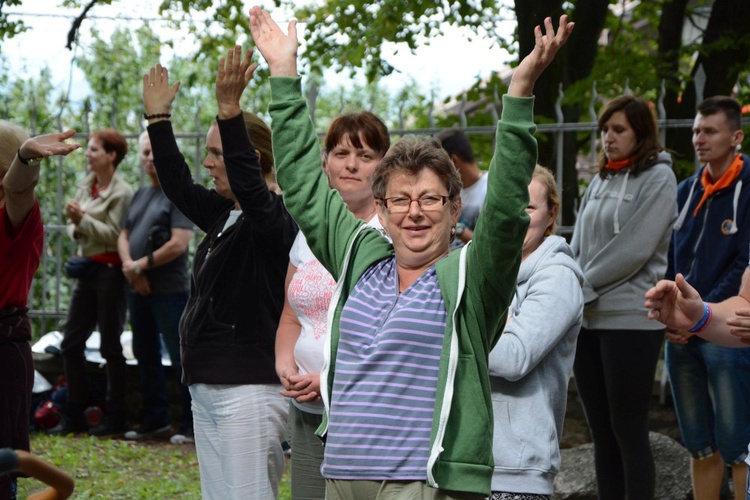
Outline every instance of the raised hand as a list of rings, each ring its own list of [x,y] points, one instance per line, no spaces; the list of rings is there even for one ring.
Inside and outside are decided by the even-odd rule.
[[[242,58],[242,48],[239,44],[228,52],[226,59],[222,57],[219,61],[219,65],[217,73],[215,90],[218,106],[218,118],[225,119],[233,117],[241,113],[240,98],[258,65],[250,63],[253,53],[251,49],[246,51],[244,58]]]
[[[574,23],[568,21],[567,15],[561,15],[557,32],[553,28],[551,17],[544,20],[545,30],[544,35],[540,26],[535,27],[535,46],[531,53],[524,58],[516,69],[511,79],[508,95],[522,97],[532,95],[534,85],[537,79],[553,60],[560,48],[564,45],[574,28]]]
[[[292,20],[288,25],[286,36],[281,30],[276,22],[271,18],[270,14],[259,7],[255,6],[250,9],[250,30],[255,44],[268,64],[271,76],[297,76],[297,52],[298,42],[296,30],[296,21]]]
[[[145,110],[147,115],[162,114],[168,114],[172,104],[180,87],[180,81],[175,82],[173,85],[169,86],[169,78],[168,69],[159,64],[155,67],[151,67],[148,73],[143,75],[143,97]],[[154,119],[150,119],[149,122],[157,121],[162,119],[166,119],[166,116]]]
[[[685,281],[683,274],[677,274],[675,281],[661,280],[652,288],[646,292],[645,307],[649,309],[648,318],[659,321],[672,329],[679,330],[688,330],[694,327],[703,316],[705,310],[702,299],[696,290]]]
[[[27,159],[31,158],[48,157],[58,155],[66,155],[82,146],[77,143],[71,143],[63,142],[75,135],[75,130],[68,130],[64,132],[35,136],[25,141],[19,149],[22,157]]]

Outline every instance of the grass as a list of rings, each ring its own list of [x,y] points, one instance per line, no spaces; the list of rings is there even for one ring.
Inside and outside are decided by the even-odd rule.
[[[162,442],[132,442],[123,440],[68,436],[50,436],[34,433],[31,439],[32,453],[64,470],[75,478],[75,488],[72,498],[141,499],[201,499],[198,463],[194,445],[173,445]],[[19,479],[19,499],[45,489],[45,485],[33,479]],[[288,467],[282,479],[278,498],[283,500],[290,499]]]

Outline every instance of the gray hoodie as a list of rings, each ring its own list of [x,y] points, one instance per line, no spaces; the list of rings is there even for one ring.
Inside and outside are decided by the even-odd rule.
[[[516,293],[508,312],[508,320],[502,335],[490,354],[489,365],[494,421],[493,453],[495,462],[491,491],[552,495],[553,482],[560,466],[559,441],[563,428],[568,386],[575,354],[576,343],[582,320],[583,294],[581,289],[583,274],[575,260],[571,249],[563,238],[549,235],[540,246],[520,264]]]
[[[669,154],[661,152],[653,166],[634,176],[627,169],[603,179],[596,175],[583,197],[571,244],[575,257],[585,275],[584,292],[586,305],[584,313],[583,327],[589,329],[660,330],[664,325],[648,319],[644,301],[644,293],[663,278],[667,268],[667,256],[673,224],[677,217],[677,185]]]

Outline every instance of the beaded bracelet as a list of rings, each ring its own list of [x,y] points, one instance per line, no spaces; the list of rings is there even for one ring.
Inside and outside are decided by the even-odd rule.
[[[144,113],[143,115],[144,119],[148,120],[160,118],[164,118],[168,119],[171,117],[171,113],[164,113],[148,114]]]
[[[703,331],[707,327],[710,322],[712,318],[712,309],[708,303],[704,302],[704,314],[703,316],[694,327],[687,331],[691,333],[699,333]]]

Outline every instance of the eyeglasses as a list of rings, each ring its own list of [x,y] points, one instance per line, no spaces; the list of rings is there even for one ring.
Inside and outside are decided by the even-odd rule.
[[[424,195],[418,198],[414,199],[406,197],[393,197],[381,199],[385,206],[392,213],[404,213],[408,212],[411,206],[412,202],[416,202],[422,211],[431,211],[438,210],[449,200],[449,196],[437,195]]]

